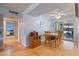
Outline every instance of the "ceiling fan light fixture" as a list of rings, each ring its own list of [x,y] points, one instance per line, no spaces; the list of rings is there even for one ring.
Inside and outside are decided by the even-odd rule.
[[[56,19],[60,19],[62,17],[60,16],[56,16]]]

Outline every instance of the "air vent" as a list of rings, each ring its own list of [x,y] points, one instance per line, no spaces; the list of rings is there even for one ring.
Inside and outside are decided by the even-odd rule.
[[[9,12],[17,15],[18,13],[18,12],[10,10],[9,11]]]

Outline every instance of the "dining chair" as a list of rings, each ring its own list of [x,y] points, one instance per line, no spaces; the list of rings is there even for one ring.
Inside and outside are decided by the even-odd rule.
[[[62,41],[62,32],[60,31],[59,30],[58,35],[56,38],[56,42],[55,40],[56,44],[56,47],[59,47],[61,45]]]
[[[50,44],[50,40],[51,32],[47,31],[45,31],[45,46],[47,43]]]

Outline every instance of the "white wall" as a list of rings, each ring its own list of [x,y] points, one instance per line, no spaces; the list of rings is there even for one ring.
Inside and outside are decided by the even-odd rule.
[[[49,17],[45,16],[42,15],[42,16],[37,17],[36,20],[37,18],[36,22],[38,27],[37,31],[42,35],[44,34],[44,31],[51,31],[51,26],[50,28],[51,24],[50,23],[51,21]]]
[[[34,30],[38,32],[39,32],[40,35],[43,35],[45,33],[43,32],[49,30],[50,32],[50,19],[44,16],[40,16],[36,18],[28,15],[23,14],[20,20],[20,38],[22,42],[22,43],[24,46],[28,46],[29,45],[28,34]],[[41,24],[40,26],[40,22],[41,20]]]

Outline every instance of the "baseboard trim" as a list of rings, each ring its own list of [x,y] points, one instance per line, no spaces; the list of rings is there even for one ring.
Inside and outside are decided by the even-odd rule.
[[[21,42],[24,47],[29,47],[29,44],[25,44],[22,42]]]

